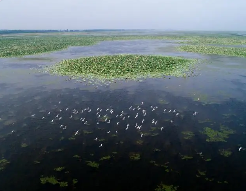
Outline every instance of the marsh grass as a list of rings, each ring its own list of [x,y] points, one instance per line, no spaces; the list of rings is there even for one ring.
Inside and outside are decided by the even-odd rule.
[[[102,80],[129,79],[135,79],[151,77],[161,77],[170,76],[185,77],[197,60],[193,59],[187,59],[176,57],[153,56],[151,55],[112,55],[108,56],[101,56],[85,57],[77,59],[64,60],[53,66],[45,68],[49,73],[67,76],[77,77],[88,79],[94,78]]]

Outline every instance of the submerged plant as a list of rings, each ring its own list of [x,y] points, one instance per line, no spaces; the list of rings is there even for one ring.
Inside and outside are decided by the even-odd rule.
[[[6,168],[7,164],[11,163],[9,161],[5,159],[1,159],[0,162],[0,171],[4,170]]]
[[[219,151],[220,155],[224,156],[225,157],[229,157],[232,153],[229,149],[225,150],[227,149],[220,149]]]
[[[183,131],[182,134],[184,135],[184,139],[191,139],[194,135],[194,133],[190,131]]]

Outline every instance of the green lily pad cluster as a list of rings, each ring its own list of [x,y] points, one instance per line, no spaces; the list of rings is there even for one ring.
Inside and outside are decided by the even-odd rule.
[[[206,141],[209,142],[226,142],[226,139],[230,136],[228,135],[234,134],[234,131],[224,126],[221,126],[219,131],[215,130],[211,129],[213,128],[205,127],[203,133],[203,134],[207,135],[207,137]]]
[[[108,56],[101,56],[83,57],[78,59],[64,60],[57,64],[53,66],[46,68],[50,73],[88,79],[94,78],[103,80],[126,79],[132,79],[152,77],[156,77],[175,76],[179,77],[184,76],[191,70],[191,66],[195,65],[196,59],[187,59],[176,57],[153,56],[149,55],[110,55]]]
[[[181,46],[180,45],[179,50],[188,52],[192,52],[204,54],[213,54],[222,55],[233,56],[242,57],[246,57],[246,48],[238,47],[223,47],[217,46],[199,45],[187,45],[185,46]]]
[[[65,167],[58,167],[54,169],[55,171],[59,172],[65,169]]]

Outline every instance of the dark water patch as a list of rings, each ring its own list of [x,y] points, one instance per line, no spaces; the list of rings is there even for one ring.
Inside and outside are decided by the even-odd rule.
[[[40,184],[40,177],[46,177],[53,176],[60,181],[67,182],[68,186],[63,190],[69,190],[75,187],[79,190],[97,189],[120,190],[153,190],[162,182],[168,185],[176,185],[182,190],[198,189],[203,190],[223,190],[240,189],[245,186],[244,180],[246,170],[245,165],[246,149],[245,134],[246,130],[244,125],[246,121],[245,115],[246,103],[232,99],[219,104],[204,105],[198,102],[163,91],[146,91],[140,86],[133,95],[122,90],[90,92],[78,89],[48,90],[44,88],[31,89],[24,94],[4,97],[0,100],[3,106],[0,113],[1,118],[0,141],[0,148],[1,156],[5,158],[10,162],[0,174],[1,181],[0,186],[5,190],[33,190],[58,189],[60,185]],[[222,125],[236,132],[227,138],[225,142],[207,142],[207,135],[202,133],[206,126],[218,131]],[[232,155],[228,157],[220,156],[219,149],[231,149]],[[191,139],[184,139],[183,131],[189,131],[195,133]],[[88,161],[99,164],[98,168],[88,166]],[[59,167],[65,167],[61,172],[54,171]],[[133,154],[139,158],[136,160],[130,160]],[[77,179],[78,183],[74,186],[72,179]],[[100,160],[107,157],[111,157],[107,160]],[[12,184],[13,180],[17,184]]]

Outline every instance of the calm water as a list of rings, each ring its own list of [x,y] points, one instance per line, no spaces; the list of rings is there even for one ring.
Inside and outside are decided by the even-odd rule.
[[[142,40],[134,41],[125,41],[103,42],[93,46],[83,47],[72,47],[66,50],[47,54],[28,56],[22,58],[0,59],[0,152],[2,159],[8,160],[0,163],[0,189],[5,191],[22,190],[123,190],[154,190],[161,184],[179,186],[178,190],[192,191],[205,190],[243,190],[246,185],[246,97],[246,59],[226,56],[212,56],[179,52],[174,49],[179,45],[172,41]],[[184,78],[149,79],[141,81],[125,81],[104,84],[74,80],[67,77],[60,77],[38,72],[42,67],[56,63],[63,59],[85,56],[115,54],[144,54],[178,56],[202,59],[207,62],[199,64],[194,77]],[[60,182],[67,182],[68,187],[62,187],[48,183],[41,184],[40,178],[53,177]],[[234,134],[222,135],[223,140],[218,142],[223,127],[231,129]],[[203,132],[207,127],[217,131],[211,139]],[[90,163],[99,165],[98,168],[89,166]],[[64,167],[57,171],[57,167]],[[212,139],[216,142],[208,142]]]

